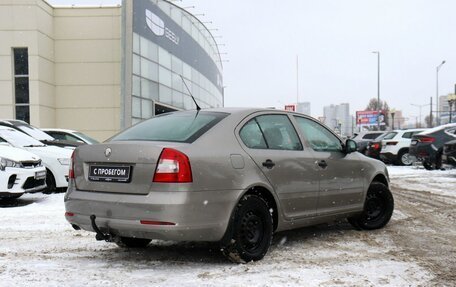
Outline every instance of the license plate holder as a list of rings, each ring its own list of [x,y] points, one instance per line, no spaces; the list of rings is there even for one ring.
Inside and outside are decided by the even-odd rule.
[[[115,182],[126,183],[130,182],[131,176],[131,166],[122,166],[100,165],[89,165],[89,181],[102,182]]]
[[[44,171],[39,171],[35,172],[35,176],[33,177],[37,180],[44,179],[46,178],[46,170],[42,170]]]

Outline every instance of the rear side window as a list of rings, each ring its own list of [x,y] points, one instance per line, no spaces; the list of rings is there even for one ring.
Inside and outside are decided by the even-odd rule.
[[[368,133],[370,134],[365,134],[363,137],[363,139],[374,139],[381,135],[383,133]]]
[[[288,150],[302,150],[302,145],[287,115],[262,115],[255,118],[246,123],[242,128],[240,132],[240,136],[245,145],[250,148],[261,149]]]
[[[163,114],[144,121],[118,134],[109,140],[112,141],[127,141],[131,140],[146,141],[164,141],[190,143],[194,141],[227,116],[229,114],[218,112],[187,111],[185,112],[179,112]]]
[[[389,140],[394,138],[395,137],[397,133],[395,132],[390,132],[388,133],[387,133],[383,139],[385,140]]]
[[[411,132],[407,132],[403,134],[402,138],[407,138],[408,139],[412,137],[413,133]]]
[[[256,120],[252,119],[244,125],[240,132],[240,136],[245,145],[250,148],[259,149],[267,149],[267,146],[260,128]]]

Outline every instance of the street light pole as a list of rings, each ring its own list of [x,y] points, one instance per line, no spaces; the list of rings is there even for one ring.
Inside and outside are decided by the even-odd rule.
[[[377,118],[377,125],[379,132],[380,130],[380,52],[378,51],[374,51],[371,53],[377,54],[377,113],[378,111]]]
[[[420,126],[421,128],[422,120],[422,107],[430,105],[428,104],[423,104],[421,105],[417,104],[413,104],[413,103],[410,105],[415,106],[419,108],[419,120]],[[431,120],[432,122],[432,119]]]
[[[436,68],[436,121],[437,125],[440,125],[439,108],[439,98],[438,100],[439,94],[439,71],[442,66],[443,65],[444,65],[446,61],[444,59],[441,64],[439,64]]]

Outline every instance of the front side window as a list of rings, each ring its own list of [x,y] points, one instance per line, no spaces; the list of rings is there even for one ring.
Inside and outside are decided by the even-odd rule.
[[[295,130],[294,129],[287,115],[261,115],[252,119],[244,125],[240,131],[240,135],[241,139],[247,147],[257,149],[291,150],[302,150],[302,145]]]
[[[333,134],[322,125],[312,120],[303,117],[295,116],[299,129],[302,133],[306,139],[313,150],[318,151],[342,151],[342,146],[340,140]]]

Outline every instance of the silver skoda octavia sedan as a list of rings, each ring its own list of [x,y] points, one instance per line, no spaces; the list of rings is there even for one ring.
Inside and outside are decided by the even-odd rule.
[[[350,139],[344,142],[328,128],[312,118],[301,114],[276,110],[220,108],[195,111],[174,112],[153,117],[127,129],[101,144],[79,146],[74,152],[69,174],[69,186],[65,196],[66,218],[74,228],[96,232],[96,238],[127,247],[145,247],[154,239],[182,241],[219,241],[223,252],[231,261],[244,262],[262,259],[267,252],[274,232],[317,224],[345,217],[357,229],[376,229],[385,226],[391,218],[394,207],[387,170],[383,163],[356,152],[356,143]]]

